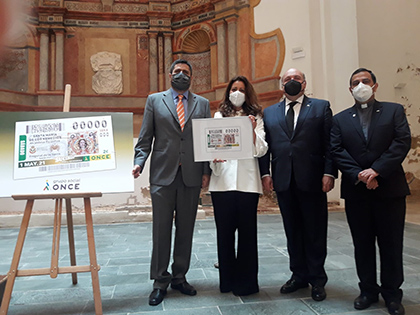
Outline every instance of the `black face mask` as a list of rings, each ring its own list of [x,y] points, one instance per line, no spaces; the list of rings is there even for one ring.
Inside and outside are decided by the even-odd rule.
[[[172,74],[172,79],[171,84],[174,90],[179,91],[186,91],[189,89],[190,85],[190,77],[181,72],[178,73],[173,75]]]
[[[287,94],[293,96],[294,96],[300,93],[302,89],[302,85],[300,82],[293,80],[291,80],[284,85],[284,89]]]

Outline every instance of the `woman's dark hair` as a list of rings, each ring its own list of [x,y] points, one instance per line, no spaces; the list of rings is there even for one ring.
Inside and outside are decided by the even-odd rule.
[[[251,115],[256,116],[258,115],[263,116],[262,107],[258,103],[257,95],[252,85],[245,76],[236,76],[231,79],[226,89],[225,93],[224,98],[219,105],[219,111],[222,113],[223,117],[227,117],[234,116],[235,111],[234,106],[229,99],[230,92],[233,84],[238,81],[243,82],[245,86],[245,102],[242,106],[242,109],[246,115]]]

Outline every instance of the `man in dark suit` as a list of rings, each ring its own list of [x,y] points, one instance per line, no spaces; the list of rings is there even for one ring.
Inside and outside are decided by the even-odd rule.
[[[354,307],[359,310],[368,308],[371,304],[377,302],[379,293],[383,296],[390,314],[405,314],[404,308],[401,303],[402,298],[403,268],[403,234],[406,208],[405,199],[409,192],[402,164],[410,148],[411,140],[410,131],[403,108],[400,104],[376,101],[374,95],[378,87],[375,75],[368,69],[360,68],[351,75],[349,88],[355,100],[355,105],[334,116],[331,137],[331,147],[333,159],[342,173],[341,188],[341,196],[345,201],[345,209],[354,244],[357,273],[359,278],[360,295],[354,300]],[[381,272],[380,276],[381,286],[377,285],[376,264],[376,250],[375,241],[379,246]]]
[[[327,277],[324,267],[326,257],[327,221],[327,198],[326,193],[334,187],[334,178],[338,175],[330,157],[330,131],[332,116],[329,101],[305,97],[304,93],[306,86],[305,74],[296,69],[289,69],[282,77],[281,81],[285,95],[285,100],[264,109],[264,123],[269,150],[265,156],[260,159],[260,168],[264,189],[268,191],[275,190],[283,220],[286,234],[292,277],[281,287],[280,292],[284,294],[312,285],[312,298],[317,301],[321,301],[326,298],[325,285],[327,281]],[[271,158],[271,177],[270,174],[270,156]]]
[[[185,276],[189,268],[191,253],[193,233],[198,204],[200,189],[208,186],[210,170],[208,163],[194,163],[192,131],[192,119],[199,118],[211,118],[210,109],[208,100],[189,91],[192,74],[192,67],[186,60],[178,59],[171,66],[169,77],[171,81],[172,88],[167,91],[150,95],[146,102],[143,120],[138,140],[135,149],[133,175],[136,179],[144,168],[145,163],[150,153],[152,153],[150,169],[150,188],[153,211],[153,247],[151,265],[151,277],[154,281],[153,290],[149,297],[149,305],[159,305],[167,292],[167,288],[171,283],[171,288],[188,295],[196,295],[196,290],[186,280]],[[175,213],[175,234],[172,269],[172,273],[167,271],[170,259],[171,237],[174,211]]]

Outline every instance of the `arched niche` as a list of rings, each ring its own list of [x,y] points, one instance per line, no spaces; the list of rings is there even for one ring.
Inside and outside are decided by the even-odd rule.
[[[191,89],[197,93],[210,90],[213,88],[212,83],[212,56],[214,53],[212,49],[213,44],[215,41],[215,34],[213,28],[204,22],[203,24],[198,24],[185,29],[179,34],[175,43],[174,55],[178,58],[182,58],[188,60],[191,64],[193,68],[193,80]]]

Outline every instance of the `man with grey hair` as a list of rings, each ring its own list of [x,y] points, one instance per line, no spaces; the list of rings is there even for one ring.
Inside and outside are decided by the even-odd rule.
[[[316,301],[321,301],[326,298],[325,285],[327,281],[327,277],[324,267],[326,257],[327,221],[327,198],[326,193],[334,187],[334,178],[338,175],[330,157],[330,133],[332,114],[328,101],[308,97],[304,95],[306,84],[305,74],[296,69],[288,69],[282,77],[281,82],[285,97],[282,101],[265,109],[264,114],[264,122],[266,137],[269,149],[266,155],[259,160],[263,186],[266,191],[275,190],[284,224],[290,261],[291,278],[281,287],[280,292],[286,294],[312,285],[312,298]],[[271,176],[270,173],[270,159],[271,161]]]

